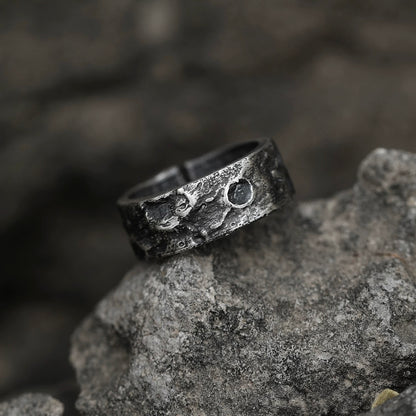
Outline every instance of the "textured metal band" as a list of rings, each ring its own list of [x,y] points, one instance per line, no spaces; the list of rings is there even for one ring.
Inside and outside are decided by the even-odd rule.
[[[227,147],[186,162],[181,167],[173,167],[162,172],[151,179],[129,190],[118,201],[119,209],[133,248],[138,257],[162,257],[172,255],[206,243],[229,234],[233,231],[287,205],[292,200],[294,188],[279,152],[271,139],[266,138],[238,144]]]

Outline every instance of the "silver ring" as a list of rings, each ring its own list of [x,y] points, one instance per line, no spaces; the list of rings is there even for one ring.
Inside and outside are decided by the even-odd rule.
[[[207,154],[201,157],[187,161],[181,166],[172,167],[127,191],[118,201],[118,206],[133,248],[138,257],[166,257],[202,245],[229,234],[235,230],[287,205],[292,201],[294,193],[293,185],[278,149],[271,139],[265,138],[233,145]]]

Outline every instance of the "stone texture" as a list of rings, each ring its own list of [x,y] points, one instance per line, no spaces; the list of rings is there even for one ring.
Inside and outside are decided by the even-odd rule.
[[[62,404],[52,397],[42,394],[28,393],[0,404],[0,416],[62,416],[64,409]]]
[[[0,372],[0,397],[27,389],[64,382],[73,375],[66,364],[67,346],[63,342],[79,320],[115,284],[134,260],[113,202],[129,186],[164,167],[198,155],[223,143],[266,135],[275,137],[293,176],[300,199],[326,196],[353,184],[356,165],[372,148],[392,145],[415,152],[416,109],[416,9],[410,0],[331,1],[243,0],[76,0],[2,0],[0,10],[0,247],[3,257],[0,266],[0,339],[7,339],[6,348],[0,347],[0,366],[6,362],[7,372]],[[56,322],[56,303],[64,324],[51,327],[48,336],[38,337],[35,346],[22,341],[21,334],[43,333],[49,321]],[[29,311],[32,304],[35,316],[39,308],[49,312],[50,318],[32,320]]]
[[[379,149],[370,154],[360,165],[357,185],[329,199],[300,204],[294,212],[283,215],[272,215],[200,250],[158,262],[138,264],[81,325],[73,336],[71,358],[82,390],[77,405],[83,415],[271,415],[280,414],[303,415],[352,415],[367,411],[377,393],[387,387],[401,391],[416,379],[416,245],[416,155],[399,151]]]
[[[376,407],[373,411],[366,413],[362,416],[412,416],[416,414],[416,387],[414,385],[408,388],[397,397],[386,401],[383,405]]]

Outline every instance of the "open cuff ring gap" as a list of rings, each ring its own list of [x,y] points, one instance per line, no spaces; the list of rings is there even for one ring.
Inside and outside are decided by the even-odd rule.
[[[231,233],[235,230],[287,205],[292,201],[294,193],[293,185],[278,149],[271,139],[265,138],[229,146],[188,161],[181,166],[175,166],[165,170],[148,180],[127,191],[118,201],[118,206],[133,248],[138,257],[166,257],[199,246]]]

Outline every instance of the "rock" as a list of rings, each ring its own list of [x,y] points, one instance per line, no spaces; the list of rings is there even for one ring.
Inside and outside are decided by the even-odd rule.
[[[59,401],[47,395],[42,394],[28,393],[0,404],[0,416],[59,416],[63,415],[64,407]]]
[[[67,322],[74,320],[73,308],[82,316],[118,282],[120,276],[134,261],[113,203],[123,190],[158,170],[235,140],[247,140],[263,134],[276,136],[301,198],[321,197],[353,185],[356,164],[374,147],[394,145],[415,152],[416,109],[416,12],[412,1],[390,0],[363,2],[339,0],[295,1],[261,0],[261,7],[251,0],[194,2],[187,0],[91,0],[41,1],[2,0],[0,18],[0,224],[2,261],[0,265],[0,301],[9,303],[0,322],[0,333],[10,328],[15,309],[27,309],[27,303],[51,303],[44,308],[54,311],[56,301],[67,309]],[[46,365],[45,353],[63,340],[61,327],[36,341],[45,348],[21,348],[23,342],[13,334],[25,333],[27,323],[21,320],[22,325],[6,335],[9,348],[0,350],[0,361],[7,363],[9,377],[0,377],[0,396],[44,385],[43,378],[65,382],[71,375],[65,360],[68,351],[60,349],[61,365]],[[25,354],[24,359],[10,359],[8,351],[16,349]],[[26,362],[39,363],[42,372],[28,370]],[[43,331],[43,322],[30,323],[32,331]]]
[[[398,396],[400,394],[396,391],[388,388],[380,392],[376,397],[373,402],[370,409],[374,409],[376,407],[381,405],[388,400]]]
[[[272,215],[198,251],[194,251],[159,262],[141,263],[127,275],[118,287],[104,299],[73,335],[71,359],[82,389],[77,405],[83,415],[273,415],[277,414],[310,415],[334,414],[351,415],[367,411],[377,393],[387,387],[400,391],[416,378],[416,280],[415,276],[416,190],[416,155],[399,151],[379,149],[370,154],[360,166],[357,185],[329,199],[300,204],[292,214]]]
[[[405,391],[395,398],[386,401],[383,405],[376,407],[373,411],[366,413],[361,416],[410,416],[416,414],[416,386],[414,385],[405,390]]]

